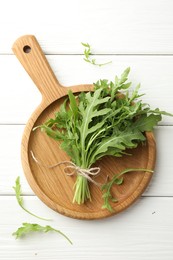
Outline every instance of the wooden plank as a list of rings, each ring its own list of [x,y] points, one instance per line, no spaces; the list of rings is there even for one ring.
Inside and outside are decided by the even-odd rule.
[[[25,260],[34,259],[66,259],[89,259],[93,260],[98,258],[111,260],[115,259],[122,260],[126,259],[131,260],[144,260],[148,259],[155,260],[172,260],[173,250],[173,225],[172,221],[173,215],[173,207],[172,209],[173,198],[142,198],[134,205],[124,212],[116,216],[102,220],[92,221],[81,221],[65,217],[54,212],[46,207],[35,197],[24,197],[26,207],[41,216],[50,217],[54,220],[51,222],[41,221],[29,215],[19,208],[14,197],[6,197],[0,197],[0,214],[1,218],[0,227],[0,259],[6,260],[15,259],[21,259]],[[48,224],[62,231],[72,239],[74,245],[70,245],[63,237],[53,233],[41,234],[31,234],[20,240],[16,240],[10,235],[24,222],[38,223],[44,225]]]
[[[12,187],[14,184],[16,178],[19,174],[21,177],[22,188],[24,194],[33,194],[26,180],[21,166],[20,153],[20,147],[21,139],[24,128],[24,126],[20,125],[1,125],[0,128],[1,143],[0,156],[0,162],[1,160],[0,169],[0,194],[14,194]],[[149,186],[143,196],[173,196],[173,174],[172,176],[173,168],[172,162],[173,146],[173,137],[172,139],[173,127],[171,126],[159,126],[155,131],[156,140],[157,146],[157,159],[155,172]]]
[[[111,0],[103,1],[96,0],[94,1],[90,0],[86,1],[75,0],[71,1],[66,0],[58,2],[54,0],[50,3],[39,1],[31,1],[29,5],[24,6],[22,0],[13,1],[7,0],[4,1],[1,9],[0,24],[2,25],[0,28],[1,42],[0,53],[11,53],[11,46],[17,37],[29,33],[36,35],[45,52],[49,54],[82,53],[82,49],[80,45],[81,41],[91,43],[95,53],[139,54],[143,53],[156,54],[173,54],[173,35],[169,32],[173,31],[173,18],[172,14],[173,4],[171,0],[164,1],[160,0],[151,0],[140,1],[136,0],[126,1]]]
[[[95,82],[101,78],[106,78],[114,81],[114,75],[120,75],[125,68],[129,66],[131,67],[131,72],[129,78],[133,83],[133,88],[141,81],[141,93],[147,93],[142,99],[154,108],[159,107],[163,110],[173,112],[173,104],[172,100],[173,92],[173,68],[173,56],[103,56],[96,56],[97,60],[102,62],[112,60],[113,63],[104,67],[97,67],[84,62],[82,56],[71,55],[56,55],[54,56],[48,55],[47,58],[56,76],[62,85],[67,86]],[[0,84],[2,89],[0,97],[0,123],[3,124],[22,124],[26,123],[31,114],[41,101],[41,95],[32,81],[14,56],[1,55],[0,69],[1,71]],[[168,117],[164,117],[162,124],[168,125],[173,124],[173,118]]]

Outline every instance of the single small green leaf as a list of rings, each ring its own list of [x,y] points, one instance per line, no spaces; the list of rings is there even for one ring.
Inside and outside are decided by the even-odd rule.
[[[87,43],[85,43],[81,42],[81,44],[85,47],[90,48],[90,45]]]
[[[103,125],[105,122],[103,121],[101,122],[100,122],[93,126],[88,129],[87,134],[89,134],[97,131],[100,130],[100,129]]]
[[[145,113],[144,115],[141,115],[134,123],[132,127],[134,128],[132,129],[137,129],[141,131],[141,132],[148,131],[152,131],[154,126],[156,126],[157,125],[160,120],[161,122],[161,115],[150,114],[148,117]]]
[[[19,175],[16,179],[15,186],[13,186],[14,191],[15,189],[16,198],[20,206],[21,205],[23,204],[23,197],[21,195],[21,189],[20,178]]]
[[[116,198],[112,198],[111,201],[115,203],[116,202],[118,202],[118,199]]]
[[[52,219],[46,219],[38,216],[32,213],[25,208],[23,204],[23,198],[21,194],[22,194],[20,181],[20,177],[18,176],[16,180],[15,185],[13,188],[15,192],[16,198],[19,205],[22,209],[31,215],[42,220],[50,221]]]
[[[84,59],[86,62],[91,63],[91,62],[88,58],[84,58]]]
[[[123,177],[121,178],[120,178],[115,179],[114,183],[115,181],[115,184],[120,185],[122,184],[124,180]]]
[[[72,241],[63,233],[59,230],[55,229],[50,226],[46,225],[48,226],[42,226],[38,224],[28,223],[23,223],[22,226],[17,229],[12,235],[16,237],[16,239],[20,238],[25,235],[31,232],[42,232],[46,233],[50,231],[52,231],[56,232],[65,237],[68,241],[68,242],[72,244]]]
[[[122,84],[127,80],[129,72],[130,72],[130,67],[129,67],[125,69],[121,76],[120,81],[119,79],[119,84]]]
[[[154,109],[156,110],[150,110],[150,112],[162,115],[169,116],[173,117],[173,114],[171,113],[167,113],[169,112],[159,110],[159,108]]]
[[[86,59],[90,60],[88,59],[90,54],[90,50],[88,49],[89,50],[85,49],[84,52],[84,54],[86,58]]]
[[[102,209],[106,209],[111,212],[115,212],[114,211],[111,205],[109,204],[104,204],[102,207]]]
[[[121,85],[122,90],[123,89],[127,89],[131,86],[131,82],[128,83],[124,84]]]
[[[69,90],[68,94],[70,102],[70,107],[73,113],[75,119],[78,115],[78,106],[76,100],[76,99],[71,90]]]
[[[52,128],[45,125],[43,125],[40,127],[42,131],[46,132],[47,135],[52,138],[56,140],[60,140],[64,139],[64,137],[63,133],[57,130],[53,130]]]

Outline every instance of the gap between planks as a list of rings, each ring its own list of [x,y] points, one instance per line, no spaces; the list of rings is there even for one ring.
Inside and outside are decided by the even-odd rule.
[[[91,56],[150,56],[148,57],[153,56],[162,56],[160,57],[169,56],[173,56],[173,53],[91,53]],[[44,52],[44,55],[49,56],[84,56],[84,54],[82,53],[48,53]],[[0,55],[5,56],[16,56],[12,53],[0,53]]]
[[[144,194],[139,197],[141,198],[173,198],[173,195],[146,195]],[[16,195],[14,194],[3,193],[5,194],[0,194],[0,197],[16,197]],[[21,194],[21,196],[26,197],[38,197],[34,194],[30,194],[26,193],[25,194]]]

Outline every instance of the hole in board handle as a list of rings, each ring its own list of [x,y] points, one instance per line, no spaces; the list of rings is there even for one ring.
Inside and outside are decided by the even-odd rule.
[[[30,53],[31,51],[31,47],[27,45],[26,44],[23,48],[24,53]]]

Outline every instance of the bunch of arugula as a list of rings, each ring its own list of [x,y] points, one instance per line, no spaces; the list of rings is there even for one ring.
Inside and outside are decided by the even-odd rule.
[[[46,132],[46,134],[57,141],[61,141],[61,147],[70,157],[72,162],[81,168],[88,169],[98,160],[107,155],[121,157],[127,148],[136,148],[139,143],[145,141],[146,139],[144,132],[147,131],[152,131],[154,126],[162,119],[162,114],[167,115],[172,115],[164,111],[160,111],[159,109],[151,110],[149,105],[144,103],[138,98],[142,96],[138,92],[140,85],[139,85],[130,93],[129,89],[131,85],[131,82],[127,82],[129,72],[131,68],[127,68],[122,74],[119,79],[116,75],[114,82],[106,80],[100,80],[94,84],[94,88],[93,92],[81,92],[77,97],[69,90],[68,97],[61,106],[59,111],[55,114],[55,118],[52,118],[40,126],[42,131]],[[91,198],[88,181],[84,176],[77,175],[73,202],[80,204]]]

